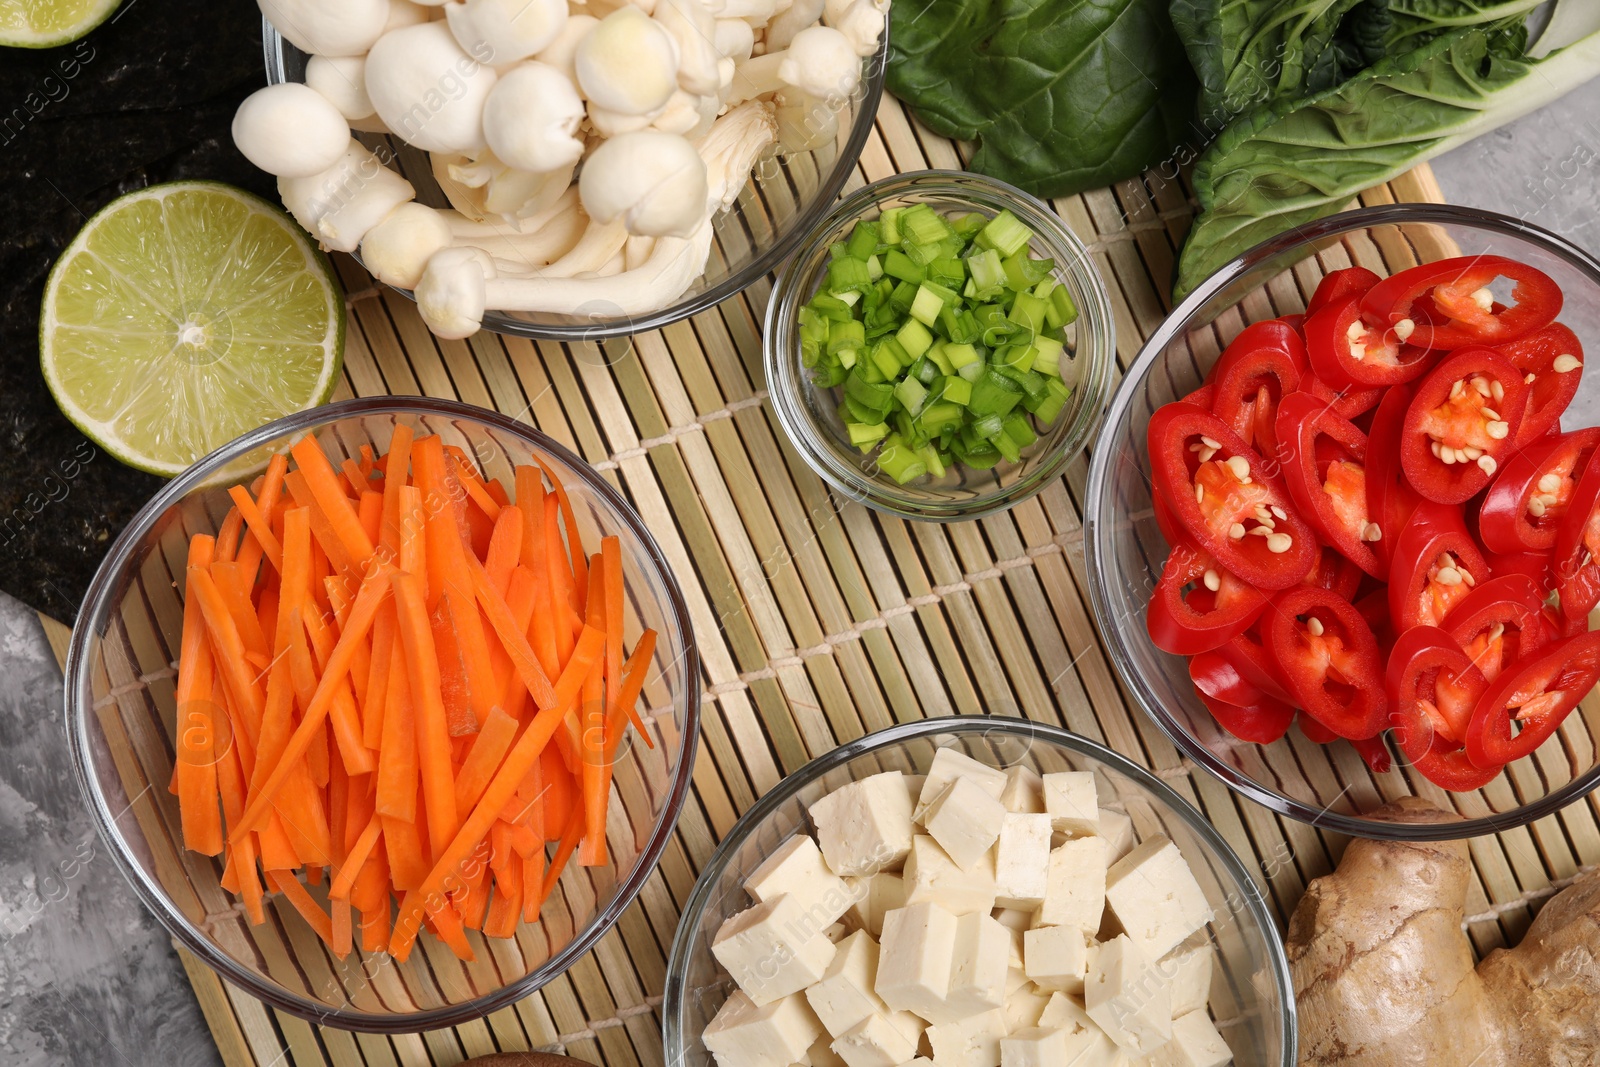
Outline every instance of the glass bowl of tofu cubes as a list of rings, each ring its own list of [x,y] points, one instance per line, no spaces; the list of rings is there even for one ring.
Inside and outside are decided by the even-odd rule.
[[[1292,1067],[1297,1055],[1293,997],[1284,951],[1261,894],[1240,861],[1200,814],[1156,777],[1100,745],[1053,727],[1018,719],[966,715],[898,725],[842,746],[792,774],[750,808],[711,856],[683,912],[668,970],[663,1008],[666,1061],[686,1067],[1164,1067]]]

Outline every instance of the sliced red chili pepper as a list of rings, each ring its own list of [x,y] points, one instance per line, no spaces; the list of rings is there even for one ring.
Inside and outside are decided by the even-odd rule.
[[[1305,364],[1304,344],[1299,334],[1291,327],[1279,321],[1269,320],[1248,326],[1227,347],[1213,370],[1213,413],[1232,427],[1254,449],[1265,458],[1277,455],[1275,420],[1280,402],[1298,388]]]
[[[1320,380],[1309,370],[1302,378],[1301,390],[1309,393],[1330,404],[1339,415],[1352,421],[1376,407],[1383,397],[1386,389],[1379,386],[1356,386],[1352,385],[1337,389]]]
[[[1382,652],[1387,656],[1396,639],[1389,611],[1386,588],[1380,586],[1361,596],[1352,602],[1371,628]]]
[[[1546,616],[1539,590],[1532,580],[1523,575],[1503,575],[1483,582],[1454,604],[1441,625],[1466,653],[1485,678],[1491,681],[1497,678],[1506,665],[1534,654],[1557,635]]]
[[[1558,436],[1542,436],[1506,461],[1489,486],[1478,512],[1478,536],[1489,553],[1549,553],[1554,547],[1557,531],[1577,488],[1577,484],[1600,437],[1600,428],[1589,428]]]
[[[1192,404],[1207,410],[1212,410],[1215,390],[1210,378],[1192,392],[1181,398],[1179,402]]]
[[[1292,313],[1292,314],[1281,316],[1277,321],[1289,326],[1301,334],[1303,341],[1303,328],[1307,316],[1303,313]]]
[[[1432,747],[1435,734],[1458,746],[1463,742],[1477,702],[1487,688],[1488,680],[1461,644],[1446,630],[1431,626],[1417,626],[1401,634],[1389,658],[1386,671],[1386,690],[1392,723],[1404,734],[1396,737],[1408,759],[1417,760]]]
[[[1496,578],[1509,575],[1519,575],[1527,578],[1546,595],[1555,591],[1556,585],[1551,565],[1551,554],[1525,552],[1505,554],[1485,553],[1491,573]]]
[[[1364,575],[1359,567],[1336,550],[1326,545],[1321,545],[1317,563],[1303,580],[1302,584],[1329,590],[1348,600],[1354,600]]]
[[[1147,629],[1155,646],[1177,655],[1190,655],[1216,648],[1247,629],[1267,604],[1267,596],[1221,567],[1214,557],[1185,540],[1173,545],[1147,612]]]
[[[1197,694],[1221,727],[1230,734],[1242,741],[1259,744],[1270,744],[1280,739],[1294,720],[1295,712],[1293,708],[1269,698],[1257,705],[1240,706],[1216,699],[1202,691]]]
[[[1213,651],[1226,659],[1246,682],[1268,697],[1284,703],[1292,703],[1294,699],[1280,673],[1275,660],[1257,632],[1260,626],[1255,626]]]
[[[1496,346],[1497,350],[1521,372],[1528,387],[1524,417],[1517,439],[1518,445],[1526,445],[1558,426],[1559,420],[1575,396],[1581,382],[1584,354],[1581,342],[1574,332],[1561,323],[1552,323],[1526,337]]]
[[[1361,298],[1362,313],[1372,326],[1391,331],[1408,344],[1429,349],[1454,349],[1477,344],[1498,344],[1524,337],[1554,320],[1561,310],[1563,295],[1554,280],[1535,267],[1499,256],[1482,255],[1447,259],[1414,267],[1379,282]],[[1488,287],[1501,276],[1513,281],[1512,306],[1498,308]],[[1423,321],[1413,313],[1414,306],[1424,296],[1432,296],[1430,318],[1441,315],[1445,321]]]
[[[1367,435],[1315,397],[1303,392],[1286,396],[1279,406],[1277,432],[1283,480],[1298,508],[1326,542],[1368,574],[1383,578],[1387,571],[1370,545],[1381,538],[1381,528],[1369,522],[1365,467],[1368,453]]]
[[[1466,736],[1466,751],[1471,761],[1481,767],[1500,766],[1529,754],[1541,745],[1600,680],[1600,631],[1563,639],[1547,646],[1538,657],[1522,659],[1501,673],[1478,702]]]
[[[1403,473],[1400,460],[1400,442],[1407,409],[1410,402],[1410,391],[1405,387],[1395,387],[1388,390],[1376,409],[1368,433],[1368,461],[1366,467],[1368,519],[1379,526],[1379,538],[1371,543],[1375,552],[1386,568],[1392,561],[1394,544],[1421,500]]]
[[[1352,739],[1350,742],[1360,756],[1374,774],[1385,774],[1392,768],[1392,757],[1381,733],[1370,738]]]
[[[1424,501],[1414,512],[1396,541],[1389,573],[1388,595],[1390,612],[1397,634],[1417,625],[1439,625],[1453,607],[1479,584],[1490,579],[1489,567],[1462,521],[1459,509]]]
[[[1318,745],[1326,745],[1341,739],[1339,735],[1328,729],[1301,709],[1297,714],[1297,723],[1307,739]]]
[[[1299,707],[1331,731],[1345,738],[1374,737],[1386,724],[1382,661],[1375,637],[1360,613],[1346,600],[1329,591],[1305,586],[1280,593],[1265,616],[1267,643]]]
[[[1376,273],[1364,267],[1356,266],[1328,272],[1320,281],[1306,309],[1307,319],[1332,303],[1348,298],[1362,296],[1382,280]]]
[[[1174,403],[1159,408],[1151,418],[1147,438],[1156,493],[1163,494],[1172,514],[1197,545],[1243,582],[1264,590],[1284,589],[1299,582],[1316,562],[1317,543],[1312,529],[1297,512],[1282,482],[1272,475],[1263,460],[1232,429],[1214,415],[1193,405]]]
[[[1578,481],[1565,516],[1559,525],[1552,552],[1551,565],[1563,619],[1570,625],[1585,619],[1600,602],[1600,447],[1593,451]]]
[[[1446,504],[1461,504],[1484,488],[1499,468],[1516,450],[1515,441],[1525,406],[1526,386],[1516,368],[1492,350],[1481,346],[1460,349],[1435,367],[1414,389],[1402,426],[1400,445],[1401,466],[1412,487],[1424,498]]]
[[[1362,296],[1350,296],[1331,303],[1308,318],[1305,329],[1307,354],[1310,367],[1320,380],[1332,386],[1389,386],[1414,380],[1426,372],[1436,357],[1429,350],[1403,343],[1393,330],[1372,327],[1362,316]]]

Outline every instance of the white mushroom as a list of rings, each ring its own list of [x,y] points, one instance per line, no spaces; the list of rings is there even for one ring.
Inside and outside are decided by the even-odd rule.
[[[731,19],[717,18],[715,22],[713,42],[717,51],[721,56],[738,61],[749,59],[753,53],[754,43],[754,31],[748,22],[741,19]]]
[[[653,18],[672,36],[678,50],[677,84],[684,91],[698,96],[718,92],[720,88],[718,62],[721,57],[715,46],[716,21],[700,0],[658,0]]]
[[[454,212],[445,212],[444,216],[451,227],[453,242],[458,245],[468,245],[482,249],[492,257],[500,274],[528,276],[569,253],[585,233],[590,221],[578,205],[575,185],[558,199],[558,206],[526,219],[517,220],[515,224],[474,222]]]
[[[390,14],[390,0],[340,0],[336,3],[325,0],[257,0],[261,12],[290,43],[306,53],[335,56],[359,55],[367,52],[382,33]]]
[[[619,219],[603,223],[591,220],[581,237],[571,249],[539,270],[537,275],[542,278],[566,278],[586,275],[600,270],[606,263],[623,250],[629,235]]]
[[[820,98],[849,97],[859,82],[862,64],[849,39],[840,31],[823,26],[812,26],[796,34],[788,49],[753,58],[739,65],[726,102],[732,104],[773,93],[788,85]]]
[[[450,3],[445,8],[448,25],[462,48],[470,54],[498,67],[513,63],[532,56],[549,46],[559,35],[568,16],[567,0],[466,0],[466,3]]]
[[[654,237],[637,235],[632,235],[627,240],[624,247],[624,270],[634,270],[641,266],[647,261],[659,239]]]
[[[849,40],[858,56],[868,56],[877,51],[887,21],[888,0],[825,0],[822,21],[825,26],[840,30]]]
[[[589,217],[601,223],[620,218],[629,234],[689,237],[704,218],[707,192],[706,164],[694,147],[682,137],[657,131],[638,131],[606,140],[586,159],[579,181],[580,198]]]
[[[534,57],[537,61],[559,70],[576,85],[575,56],[579,44],[599,22],[593,15],[581,14],[570,14],[563,24],[557,37]]]
[[[488,213],[508,220],[539,213],[563,194],[572,184],[574,166],[568,165],[552,171],[537,173],[508,168],[503,168],[492,175],[484,188],[484,209]]]
[[[590,103],[587,109],[589,123],[598,137],[603,139],[615,137],[648,128],[665,114],[666,106],[641,115],[634,115],[615,112]]]
[[[279,178],[278,185],[280,196],[285,206],[301,225],[329,249],[346,252],[354,251],[368,232],[399,206],[414,199],[414,188],[403,177],[386,167],[371,151],[353,139],[349,139],[345,151],[335,164],[321,173],[307,177]]]
[[[417,148],[432,152],[472,152],[484,146],[482,116],[484,103],[497,78],[494,69],[462,49],[445,23],[432,22],[399,29],[384,35],[369,51],[366,68],[366,87],[378,115],[395,134]]]
[[[734,108],[717,120],[708,133],[694,144],[706,165],[708,198],[705,213],[708,218],[730,206],[747,183],[757,161],[774,141],[777,129],[772,106],[759,102],[748,102]]]
[[[767,52],[775,52],[787,49],[795,36],[802,30],[816,24],[823,15],[824,0],[797,0],[783,12],[774,16],[767,26],[764,41]]]
[[[778,126],[777,139],[785,150],[792,153],[809,152],[836,140],[839,132],[839,111],[827,101],[792,88],[785,88],[774,97],[776,112],[775,116]]]
[[[714,12],[718,18],[738,18],[748,22],[756,29],[765,27],[778,11],[778,4],[773,0],[723,0]]]
[[[370,118],[376,113],[365,87],[365,56],[336,57],[313,55],[308,61],[305,74],[306,84],[326,98],[338,109],[348,123]]]
[[[317,174],[334,165],[341,158],[351,137],[347,121],[334,104],[310,86],[297,83],[281,83],[256,90],[241,103],[232,122],[232,133],[236,146],[249,161],[266,172],[281,177],[302,178]]]
[[[576,135],[586,110],[571,81],[555,68],[536,62],[527,62],[501,75],[486,101],[483,114],[484,133],[489,148],[507,165],[523,170],[542,173],[574,165],[583,154],[583,143]]]
[[[496,270],[488,255],[481,250],[469,247],[445,248],[431,257],[414,293],[419,311],[427,324],[436,335],[448,339],[465,338],[479,331],[486,304],[487,280],[495,275]]]
[[[715,120],[722,105],[721,97],[717,95],[696,96],[680,90],[673,94],[666,107],[650,124],[651,129],[680,135],[692,139],[705,133]]]
[[[625,115],[642,115],[655,112],[666,104],[677,85],[678,49],[668,30],[638,9],[624,6],[601,20],[579,43],[575,56],[576,78],[586,97],[599,107]]]
[[[432,20],[435,9],[409,0],[389,0],[389,14],[384,27],[384,32],[406,26],[424,23]]]
[[[442,212],[418,203],[403,203],[366,233],[359,247],[363,264],[379,281],[403,289],[411,289],[416,286],[429,259],[437,252],[452,245],[455,238]]]

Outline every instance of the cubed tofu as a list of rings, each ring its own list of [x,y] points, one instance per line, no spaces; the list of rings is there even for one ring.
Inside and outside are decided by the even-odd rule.
[[[824,796],[810,806],[809,811],[816,829],[816,839],[829,868],[839,876],[862,876],[893,868],[903,861],[910,849],[912,833],[911,800],[899,771],[889,771],[849,783]]]
[[[927,1033],[936,1067],[1000,1067],[1000,1042],[1007,1034],[1004,1016],[1000,1010],[993,1010],[953,1022],[929,1026]]]
[[[1068,926],[1054,926],[1027,931],[1024,936],[1025,974],[1041,991],[1083,994],[1088,964],[1087,940],[1079,928]]]
[[[826,928],[846,913],[856,897],[849,886],[829,869],[816,842],[809,835],[799,834],[788,839],[745,880],[744,887],[758,902],[764,902],[778,895],[788,895],[796,900],[819,930]]]
[[[883,1014],[874,1014],[834,1040],[831,1047],[850,1067],[897,1067],[916,1055],[919,1035],[910,1036]]]
[[[1033,916],[1036,926],[1070,926],[1091,934],[1098,930],[1104,909],[1107,871],[1105,841],[1097,836],[1070,839],[1050,852],[1045,898]]]
[[[804,996],[830,1035],[837,1038],[872,1015],[886,1013],[887,1008],[874,990],[878,968],[879,946],[865,931],[856,931],[841,941],[832,960],[819,980],[804,990]]]
[[[1046,812],[1044,801],[1042,777],[1028,766],[1017,765],[1006,769],[1006,784],[1000,799],[1007,811],[1026,814],[1041,814]]]
[[[756,1005],[765,1005],[799,991],[819,980],[834,957],[837,948],[819,931],[813,932],[799,902],[783,894],[726,919],[713,939],[712,953]]]
[[[1078,836],[1098,833],[1100,814],[1094,773],[1088,771],[1050,772],[1043,776],[1043,792],[1046,809],[1056,830]]]
[[[1131,852],[1136,843],[1132,819],[1124,812],[1110,808],[1100,808],[1100,826],[1098,835],[1106,840],[1108,852],[1108,863],[1115,863]]]
[[[807,1060],[799,1061],[807,1067],[848,1067],[844,1060],[831,1049],[832,1037],[824,1033],[812,1045],[808,1051]]]
[[[922,784],[913,817],[920,821],[927,808],[950,783],[958,778],[967,778],[979,786],[995,800],[999,800],[1006,786],[1006,772],[978,761],[956,749],[946,747],[937,751]]]
[[[706,1048],[713,1053],[720,1067],[784,1067],[807,1059],[808,1050],[822,1033],[822,1027],[803,998],[796,993],[762,1006],[757,1005],[741,991],[735,991],[724,1003],[703,1033],[702,1039]]]
[[[1205,1011],[1194,1011],[1179,1017],[1172,1022],[1173,1035],[1171,1040],[1148,1058],[1148,1067],[1224,1067],[1232,1061],[1231,1051]]]
[[[988,915],[995,905],[994,861],[992,852],[986,853],[968,869],[963,869],[929,836],[917,835],[914,839],[902,873],[907,905],[933,901],[954,914],[981,912]]]
[[[1045,814],[1009,813],[1004,814],[995,848],[995,884],[997,904],[1003,908],[1035,909],[1043,902],[1047,891],[1052,832],[1051,817]]]
[[[1145,1067],[1144,1060],[1133,1060],[1102,1031],[1096,1027],[1073,1032],[1067,1037],[1066,1063],[1073,1067]]]
[[[949,1017],[956,1018],[1004,1007],[1011,942],[1010,931],[987,914],[975,912],[957,917],[957,933],[946,1004]]]
[[[1214,967],[1214,950],[1208,943],[1186,948],[1181,946],[1158,961],[1158,970],[1169,979],[1174,1017],[1179,1017],[1206,1008],[1209,999]]]
[[[851,931],[843,922],[835,922],[825,929],[823,933],[828,940],[836,945],[844,939]]]
[[[1049,1003],[1049,996],[1034,990],[1031,983],[1024,981],[1023,985],[1008,992],[1006,1002],[1002,1010],[1007,1024],[1008,1033],[1012,1033],[1038,1025],[1045,1009]]]
[[[853,883],[853,891],[860,894],[846,914],[845,921],[854,929],[863,929],[875,938],[881,937],[883,916],[886,912],[905,906],[905,891],[902,875],[892,872],[881,872],[874,875],[846,880],[847,884]]]
[[[965,870],[974,866],[995,843],[1001,832],[1007,813],[1001,803],[968,778],[957,778],[951,782],[927,808],[923,815],[923,825],[931,836],[959,867]]]
[[[935,903],[923,902],[887,912],[885,916],[874,991],[891,1010],[913,1012],[925,1019],[940,1014],[948,991],[958,923],[955,916]]]
[[[1124,935],[1100,945],[1087,977],[1085,989],[1085,1009],[1090,1018],[1121,1048],[1133,1054],[1146,1055],[1166,1044],[1172,1037],[1171,999],[1167,982],[1133,941]]]
[[[1012,1032],[1000,1041],[1001,1067],[1065,1067],[1069,1062],[1067,1058],[1068,1034],[1066,1030],[1033,1027]]]
[[[1079,998],[1057,992],[1051,994],[1046,1006],[1041,1013],[1038,1025],[1046,1027],[1061,1028],[1074,1033],[1080,1031],[1099,1031],[1099,1027],[1088,1015]]]
[[[1148,959],[1157,960],[1211,921],[1213,913],[1201,888],[1176,845],[1160,834],[1143,842],[1106,872],[1105,902],[1123,930]]]

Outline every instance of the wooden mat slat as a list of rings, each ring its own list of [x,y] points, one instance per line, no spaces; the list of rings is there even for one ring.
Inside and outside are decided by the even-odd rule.
[[[1245,861],[1281,922],[1308,881],[1331,868],[1345,841],[1247,802],[1189,763],[1125,696],[1093,623],[1087,592],[1081,518],[1086,459],[1033,500],[978,523],[937,526],[882,517],[832,495],[787,442],[766,397],[759,340],[771,279],[696,318],[626,340],[567,345],[482,334],[466,341],[437,341],[409,301],[376,285],[349,257],[337,256],[338,275],[350,296],[342,396],[424,393],[488,406],[538,427],[597,465],[646,520],[683,587],[702,657],[703,729],[692,794],[657,870],[615,928],[566,974],[512,1007],[457,1029],[388,1037],[334,1033],[270,1011],[180,954],[228,1067],[391,1067],[446,1067],[481,1051],[548,1047],[597,1064],[666,1067],[659,1041],[661,986],[681,907],[716,843],[753,800],[812,757],[875,728],[921,717],[984,711],[1061,724],[1148,765],[1201,809]],[[1108,286],[1121,374],[1165,315],[1170,272],[1193,210],[1185,185],[1154,176],[1054,202],[1055,209],[1087,245]],[[1600,824],[1588,802],[1515,832],[1473,841],[1472,936],[1480,952],[1518,938],[1547,885],[1600,860]],[[171,769],[170,730],[142,699],[110,702],[99,712],[133,802],[127,818],[169,842],[177,826],[160,768]],[[923,166],[960,168],[963,148],[935,136],[888,98],[847,187]],[[1322,251],[1320,265],[1280,277],[1246,304],[1250,316],[1300,310],[1321,272],[1354,262],[1394,263],[1414,258],[1430,237],[1408,234],[1409,243],[1348,240]],[[122,684],[144,677],[170,694],[170,651],[131,625],[107,662]],[[328,958],[275,927],[250,932],[231,919],[226,934],[279,966],[320,973]],[[1304,746],[1294,773],[1330,783],[1341,777],[1376,800],[1396,785],[1316,746]],[[176,884],[192,886],[179,904],[199,916],[227,910],[173,847],[157,847],[157,861]],[[1362,196],[1365,203],[1444,199],[1426,166]],[[167,628],[182,610],[175,591],[151,575],[146,599],[128,607]],[[485,968],[500,953],[543,953],[542,932],[523,930],[513,945],[486,945]],[[602,886],[572,875],[558,894],[576,910]],[[1525,773],[1557,781],[1571,770],[1554,754]],[[1217,320],[1218,347],[1245,325],[1242,313]],[[1581,724],[1564,735],[1572,752],[1593,750]]]

